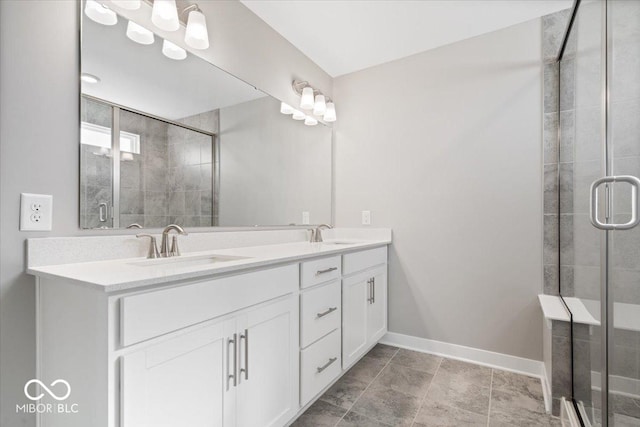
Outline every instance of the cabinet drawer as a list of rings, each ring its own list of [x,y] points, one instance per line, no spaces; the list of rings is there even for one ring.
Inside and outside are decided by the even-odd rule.
[[[341,285],[339,279],[330,283],[303,293],[300,298],[301,306],[300,316],[301,328],[301,347],[305,347],[317,340],[331,331],[340,327],[341,323]]]
[[[301,265],[301,287],[304,288],[332,280],[341,277],[341,256],[335,256],[304,262]]]
[[[298,287],[299,274],[297,264],[207,281],[125,297],[121,301],[121,335],[120,339],[123,347],[242,309],[295,291]]]
[[[306,404],[324,388],[334,380],[341,373],[341,333],[339,328],[301,352],[301,407]]]
[[[343,274],[347,275],[379,265],[387,263],[387,246],[378,248],[346,254],[343,257]]]

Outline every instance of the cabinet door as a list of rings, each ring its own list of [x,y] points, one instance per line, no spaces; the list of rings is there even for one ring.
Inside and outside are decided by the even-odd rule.
[[[121,381],[122,427],[173,427],[177,426],[206,427],[221,426],[225,425],[225,403],[228,407],[232,402],[227,401],[230,394],[226,391],[227,367],[227,350],[228,344],[225,332],[228,322],[220,322],[170,339],[161,343],[147,347],[122,357],[121,362]]]
[[[368,280],[372,277],[364,273],[353,277],[343,280],[342,287],[343,316],[342,322],[343,341],[342,349],[343,355],[342,365],[344,369],[349,366],[361,356],[367,348],[368,337],[367,320],[370,288]]]
[[[367,307],[367,337],[369,346],[381,339],[387,331],[387,276],[386,269],[376,269],[370,273],[372,282],[371,285],[371,300]]]
[[[282,426],[296,414],[298,408],[299,372],[298,339],[299,324],[297,298],[290,296],[285,299],[258,308],[238,317],[239,349],[238,363],[237,412],[237,426],[242,427],[257,427]]]

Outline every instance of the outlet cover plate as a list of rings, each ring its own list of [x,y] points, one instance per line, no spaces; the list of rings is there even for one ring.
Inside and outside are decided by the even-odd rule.
[[[20,216],[20,231],[51,231],[52,227],[52,205],[53,199],[51,195],[45,195],[26,193],[21,193]]]

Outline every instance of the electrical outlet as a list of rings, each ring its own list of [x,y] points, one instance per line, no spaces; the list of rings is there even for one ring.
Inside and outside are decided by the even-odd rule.
[[[310,215],[308,211],[303,211],[302,214],[302,224],[310,224]]]
[[[20,231],[50,231],[52,228],[52,196],[26,193],[21,193],[20,221]]]
[[[371,223],[371,212],[368,210],[364,210],[366,211],[362,211],[362,225],[370,225]]]

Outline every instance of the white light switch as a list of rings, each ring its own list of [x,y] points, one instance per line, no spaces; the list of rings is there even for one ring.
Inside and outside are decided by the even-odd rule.
[[[362,225],[370,225],[371,223],[371,212],[368,210],[364,210],[366,211],[362,211]]]
[[[303,211],[302,214],[302,224],[309,224],[310,222],[310,216],[308,211]]]
[[[51,231],[52,227],[52,196],[26,193],[21,193],[20,228],[21,231]]]

